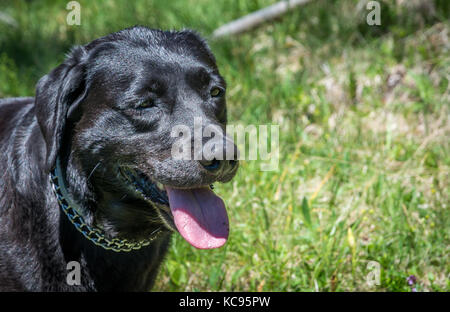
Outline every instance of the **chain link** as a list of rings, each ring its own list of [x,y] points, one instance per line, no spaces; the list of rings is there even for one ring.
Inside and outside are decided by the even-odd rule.
[[[61,187],[56,174],[53,170],[50,175],[50,178],[53,190],[57,198],[59,205],[65,214],[78,231],[83,234],[83,236],[96,245],[108,250],[111,250],[117,252],[129,252],[134,250],[138,250],[143,247],[147,246],[153,241],[160,236],[162,232],[159,227],[150,238],[138,241],[129,241],[125,239],[114,238],[112,239],[108,239],[103,231],[98,228],[93,228],[86,223],[81,215],[77,212],[75,208],[71,207],[67,199],[63,195],[61,191]]]

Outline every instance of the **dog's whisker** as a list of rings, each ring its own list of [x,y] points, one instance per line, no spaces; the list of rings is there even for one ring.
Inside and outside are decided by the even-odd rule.
[[[93,169],[89,175],[87,179],[88,182],[89,180],[97,168],[101,165],[101,161],[99,161]]]

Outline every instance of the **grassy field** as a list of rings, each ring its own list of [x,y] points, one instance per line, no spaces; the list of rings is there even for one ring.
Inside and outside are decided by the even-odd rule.
[[[280,124],[280,159],[278,171],[261,172],[259,161],[245,161],[233,182],[215,187],[227,204],[231,227],[230,240],[222,249],[204,251],[196,250],[175,234],[170,254],[161,271],[155,290],[172,291],[198,291],[412,291],[406,279],[413,274],[417,279],[416,291],[450,291],[450,200],[450,84],[450,7],[448,1],[381,1],[381,26],[368,26],[365,22],[367,10],[352,0],[332,1],[318,0],[280,19],[240,36],[210,42],[229,87],[227,94],[230,124]],[[208,38],[216,27],[274,2],[269,0],[197,1],[95,1],[79,0],[82,7],[80,26],[66,26],[66,1],[16,1],[12,4],[0,3],[0,10],[16,19],[17,28],[0,22],[0,97],[32,95],[37,79],[60,62],[73,44],[82,44],[102,35],[137,24],[166,29],[194,28]],[[372,271],[368,265],[375,260],[380,266],[380,284],[370,286],[365,280]]]

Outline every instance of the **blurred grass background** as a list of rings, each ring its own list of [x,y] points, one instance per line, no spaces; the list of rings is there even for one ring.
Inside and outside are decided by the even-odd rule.
[[[417,291],[450,291],[449,237],[450,97],[450,2],[445,0],[380,1],[382,26],[366,25],[366,1],[346,0],[317,0],[275,21],[242,35],[210,42],[221,70],[229,85],[227,96],[230,124],[280,124],[280,163],[278,171],[262,172],[258,161],[244,161],[237,176],[230,184],[216,185],[216,190],[227,203],[231,227],[230,240],[222,249],[203,251],[194,249],[178,235],[174,235],[173,243],[154,290],[171,291],[197,290],[256,291],[411,291],[405,279],[412,274],[417,277]],[[0,3],[0,11],[15,19],[16,27],[0,21],[0,97],[33,95],[37,80],[62,61],[72,45],[87,43],[93,39],[136,24],[165,29],[192,28],[208,38],[214,29],[225,23],[275,2],[271,0],[244,0],[224,1],[198,0],[78,1],[81,5],[81,26],[66,25],[66,1],[33,1],[18,0]],[[378,261],[381,269],[380,285],[368,286],[369,261]]]

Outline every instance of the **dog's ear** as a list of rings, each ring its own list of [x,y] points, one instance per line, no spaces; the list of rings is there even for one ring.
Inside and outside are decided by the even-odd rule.
[[[86,83],[85,70],[87,55],[86,50],[82,47],[75,47],[71,52],[63,63],[54,69],[48,74],[40,79],[36,87],[35,110],[38,123],[46,143],[46,168],[48,172],[54,167],[56,159],[60,149],[67,119],[74,115],[77,107],[86,97],[88,90]]]

